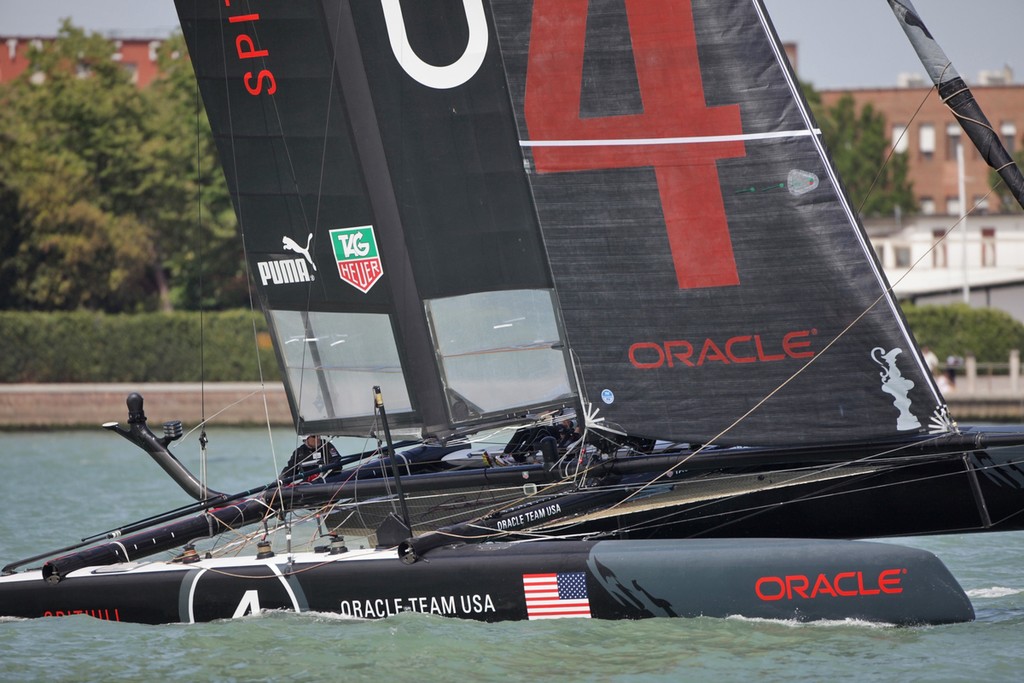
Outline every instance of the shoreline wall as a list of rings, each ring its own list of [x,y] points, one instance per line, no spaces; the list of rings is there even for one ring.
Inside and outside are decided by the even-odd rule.
[[[178,419],[188,428],[198,424],[204,412],[210,424],[238,426],[266,425],[290,425],[294,424],[282,384],[236,383],[163,383],[107,384],[76,383],[72,384],[0,384],[0,429],[54,429],[96,427],[108,422],[127,423],[126,397],[133,392],[141,393],[145,401],[144,408],[152,429],[157,432],[162,422]],[[996,422],[1024,424],[1024,393],[1011,391],[1008,380],[1002,378],[1007,386],[995,385],[987,378],[978,381],[976,386],[964,386],[946,396],[952,416],[959,422]]]
[[[204,413],[209,424],[240,426],[268,424],[277,425],[293,425],[285,391],[281,384],[263,385],[256,383],[137,383],[116,384],[66,383],[62,384],[0,384],[0,429],[64,428],[95,427],[108,422],[127,423],[126,397],[132,392],[140,393],[144,400],[144,410],[152,429],[159,434],[162,422],[180,419],[187,428],[201,422]]]

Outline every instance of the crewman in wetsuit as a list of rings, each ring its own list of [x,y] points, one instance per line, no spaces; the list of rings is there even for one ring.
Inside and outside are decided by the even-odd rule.
[[[290,480],[304,471],[317,469],[324,465],[340,462],[340,455],[332,444],[323,440],[322,436],[315,434],[311,434],[306,436],[303,442],[292,454],[288,463],[282,471],[279,478],[285,481]]]

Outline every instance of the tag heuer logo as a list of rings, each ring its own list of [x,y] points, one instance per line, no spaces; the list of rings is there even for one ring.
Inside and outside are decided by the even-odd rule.
[[[330,236],[341,279],[366,294],[382,275],[382,265],[378,254],[373,227],[368,225],[356,227],[331,230]]]

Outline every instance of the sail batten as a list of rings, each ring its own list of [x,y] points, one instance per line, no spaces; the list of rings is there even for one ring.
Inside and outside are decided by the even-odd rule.
[[[795,129],[797,130],[731,135],[684,137],[649,138],[584,139],[548,140],[520,140],[520,146],[525,147],[621,146],[641,145],[705,144],[709,143],[739,141],[752,141],[811,136],[821,134],[820,129]]]

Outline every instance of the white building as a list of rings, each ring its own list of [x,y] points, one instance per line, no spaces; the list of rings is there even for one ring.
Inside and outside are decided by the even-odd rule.
[[[946,304],[967,301],[974,307],[989,307],[1004,310],[1024,323],[1024,215],[972,215],[962,222],[957,215],[915,215],[901,220],[897,217],[865,221],[865,227],[897,297],[918,304]]]

